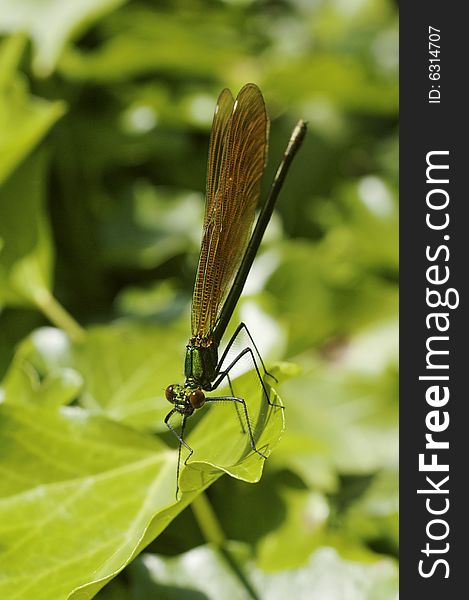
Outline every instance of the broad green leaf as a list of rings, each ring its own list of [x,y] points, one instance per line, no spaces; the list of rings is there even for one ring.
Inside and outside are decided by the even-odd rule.
[[[0,436],[2,448],[6,449],[0,460],[0,468],[3,474],[0,490],[0,521],[13,524],[0,530],[0,541],[3,578],[0,582],[0,596],[52,600],[64,598],[88,599],[162,531],[187,503],[224,472],[251,482],[260,480],[264,460],[252,451],[244,435],[239,432],[239,423],[233,410],[231,415],[234,426],[227,426],[228,416],[221,410],[212,410],[186,439],[194,449],[193,459],[180,473],[180,500],[175,502],[177,454],[152,437],[134,431],[78,408],[65,407],[58,412],[37,403],[5,405],[0,408]],[[268,455],[277,441],[283,427],[282,408],[260,409],[255,400],[250,404],[251,422],[259,449]],[[35,560],[39,547],[44,560]],[[18,520],[14,516],[19,514],[27,515]]]
[[[53,322],[63,327],[77,341],[83,334],[81,328],[52,295],[51,290],[54,253],[51,237],[50,226],[45,207],[45,198],[47,157],[45,151],[37,151],[27,158],[0,188],[0,307],[7,305],[38,308]]]
[[[228,548],[241,565],[245,575],[259,596],[271,600],[283,600],[288,597],[312,600],[394,600],[398,590],[398,577],[396,565],[388,559],[369,565],[342,560],[332,548],[322,548],[313,554],[302,568],[274,573],[267,573],[255,567],[250,559],[248,549],[241,544],[231,543]],[[194,549],[179,557],[171,558],[144,553],[128,570],[129,584],[124,585],[117,581],[99,594],[99,600],[143,600],[149,598],[194,598],[244,600],[248,597],[245,589],[229,567],[222,555],[210,547],[203,546]]]
[[[112,419],[142,430],[166,430],[163,420],[170,407],[164,396],[164,388],[182,378],[183,357],[180,350],[185,348],[183,338],[169,333],[167,328],[123,323],[119,325],[89,328],[83,341],[74,345],[64,332],[56,328],[46,327],[34,331],[19,347],[5,379],[4,386],[10,401],[17,402],[12,386],[18,381],[35,380],[63,379],[65,386],[71,372],[82,380],[78,396],[79,404],[94,413],[103,413]],[[30,401],[38,401],[34,394],[29,397]]]
[[[60,101],[51,102],[34,96],[29,95],[23,75],[17,72],[17,67],[23,53],[26,39],[19,35],[0,41],[0,185],[31,151],[57,120],[61,117],[65,110],[65,104]],[[6,16],[5,0],[0,0],[0,31],[2,27],[2,21]],[[20,205],[19,197],[16,197],[13,205]]]
[[[45,212],[44,202],[46,165],[45,153],[35,153],[18,168],[0,188],[0,238],[2,245],[0,252],[0,304],[24,305],[40,305],[49,298],[52,272],[53,252],[48,219]]]
[[[252,482],[259,481],[265,460],[252,451],[247,433],[242,433],[232,402],[201,408],[194,428],[184,437],[195,452],[186,466],[182,461],[179,485],[181,499],[175,502],[177,453],[144,433],[139,433],[81,408],[63,407],[59,412],[52,408],[81,394],[81,386],[96,390],[100,381],[111,380],[114,386],[105,388],[108,393],[128,387],[129,393],[140,393],[142,379],[148,385],[154,374],[154,362],[142,366],[141,378],[131,379],[139,364],[132,361],[139,348],[146,354],[154,347],[151,334],[146,337],[137,328],[120,329],[122,346],[106,368],[106,352],[112,353],[118,335],[106,336],[106,328],[90,334],[90,346],[71,345],[60,330],[49,328],[40,329],[21,345],[5,379],[0,431],[1,446],[9,450],[0,457],[0,469],[4,472],[0,516],[2,523],[14,520],[12,515],[26,510],[31,520],[3,531],[0,546],[6,549],[1,563],[7,576],[0,585],[0,595],[9,597],[13,589],[19,598],[89,598],[168,525],[171,520],[191,499],[225,472],[237,478]],[[250,421],[258,449],[268,456],[283,430],[283,410],[277,407],[270,408],[251,375],[247,373],[234,381],[235,391],[247,399]],[[46,559],[33,565],[36,547],[42,547]],[[272,388],[271,401],[281,402]],[[164,415],[171,406],[164,400]],[[49,581],[45,592],[43,581],[45,576]],[[278,376],[289,368],[273,371]],[[103,378],[96,382],[92,378],[99,375]],[[91,371],[92,363],[99,366]]]
[[[32,0],[0,0],[0,32],[28,32],[33,41],[35,53],[33,64],[36,73],[41,76],[46,76],[51,73],[60,54],[67,41],[92,23],[122,4],[126,0],[68,0],[64,2],[60,0],[43,0],[39,2]]]
[[[177,337],[167,335],[165,328],[124,326],[95,328],[88,331],[85,343],[73,347],[71,364],[81,373],[85,381],[85,386],[80,402],[90,410],[104,412],[117,421],[121,421],[140,429],[164,429],[163,419],[169,410],[168,404],[164,397],[164,389],[170,383],[181,378],[182,358],[178,353]]]
[[[93,413],[103,413],[115,420],[129,424],[138,429],[168,431],[163,421],[172,407],[165,398],[164,390],[167,385],[182,381],[182,369],[173,358],[181,359],[179,338],[175,335],[172,352],[167,329],[159,327],[145,327],[124,324],[113,327],[98,327],[89,330],[83,343],[72,344],[62,331],[54,328],[42,328],[36,331],[20,346],[4,380],[4,397],[10,403],[43,402],[56,405],[75,396],[79,403]],[[193,475],[200,463],[214,465],[241,479],[258,480],[262,471],[263,458],[251,451],[248,433],[242,433],[240,418],[246,431],[245,415],[240,404],[239,418],[232,402],[208,403],[189,420],[187,441],[194,447],[192,477],[205,477]],[[233,389],[238,396],[245,399],[252,430],[259,450],[269,455],[272,446],[276,444],[283,429],[283,409],[268,405],[255,372],[250,371],[233,380]],[[284,379],[295,374],[295,366],[287,364],[280,364],[270,369],[277,378]],[[281,402],[266,375],[265,384],[273,403]],[[207,398],[231,393],[227,388],[221,388],[215,392],[207,393]],[[173,426],[179,428],[180,415],[174,415]]]
[[[2,575],[0,582],[0,596],[5,598],[57,600],[68,598],[90,598],[106,581],[164,528],[191,497],[174,506],[175,453],[168,451],[162,443],[96,416],[92,417],[81,409],[65,408],[58,412],[43,407],[6,405],[0,408],[0,430],[2,453],[0,460],[2,475],[0,509],[0,521],[4,524],[0,530]],[[89,586],[75,595],[72,591],[82,586]]]
[[[25,362],[21,364],[14,364],[10,370],[2,388],[0,388],[1,397],[5,402],[17,404],[29,403],[32,397],[41,405],[47,407],[58,407],[71,403],[78,395],[83,383],[81,376],[75,371],[71,369],[62,369],[59,373],[47,375],[45,379],[41,380],[38,373],[31,364]],[[15,359],[15,363],[21,362]]]
[[[42,347],[44,354],[40,357],[34,346],[34,337],[25,339],[19,347],[16,352],[0,388],[0,397],[5,402],[15,404],[28,404],[32,402],[44,407],[55,408],[68,404],[77,398],[83,386],[83,378],[76,370],[62,366],[54,360],[54,354],[64,350],[64,344],[61,348],[56,345],[67,339],[63,332],[50,328],[44,330],[54,332],[56,337],[49,336],[49,346]],[[52,347],[55,340],[56,347]]]

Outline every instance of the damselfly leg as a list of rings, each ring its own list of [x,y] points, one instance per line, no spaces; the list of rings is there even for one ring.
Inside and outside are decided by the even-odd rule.
[[[266,370],[264,362],[250,332],[245,323],[242,322],[237,328],[228,343],[218,363],[216,371],[216,377],[211,390],[217,389],[222,381],[241,359],[246,355],[250,356],[259,381],[262,387],[264,396],[267,402],[271,406],[278,407],[284,409],[283,405],[271,402],[270,397],[256,360],[253,350],[249,346],[243,349],[231,362],[227,367],[223,369],[223,365],[230,350],[236,340],[243,329],[245,330],[255,350],[263,369],[264,375],[271,377],[274,381],[278,381],[273,375]],[[233,395],[231,382],[229,380],[230,389]]]
[[[164,421],[169,430],[175,435],[179,442],[178,451],[177,469],[176,476],[176,499],[178,498],[179,486],[179,477],[180,469],[181,453],[182,445],[189,451],[189,455],[185,459],[184,463],[185,465],[193,453],[193,449],[187,444],[183,438],[185,428],[187,419],[187,415],[182,416],[181,431],[180,435],[170,423],[170,419],[175,412],[178,412],[177,409],[172,409],[165,418]]]

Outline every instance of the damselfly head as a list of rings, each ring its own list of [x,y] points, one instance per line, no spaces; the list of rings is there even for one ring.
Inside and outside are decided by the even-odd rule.
[[[177,411],[182,414],[191,415],[195,409],[201,408],[205,402],[205,394],[199,387],[195,387],[188,385],[172,384],[165,389],[165,395],[167,400],[173,404],[174,404]]]

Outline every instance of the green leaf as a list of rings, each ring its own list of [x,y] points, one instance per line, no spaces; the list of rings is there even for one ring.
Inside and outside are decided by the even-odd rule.
[[[250,482],[259,481],[265,460],[252,451],[246,436],[239,431],[240,426],[230,402],[230,416],[220,407],[214,407],[186,438],[194,450],[193,459],[181,470],[179,486],[182,498],[175,503],[177,454],[150,436],[136,432],[78,408],[64,407],[59,412],[47,408],[43,402],[34,404],[36,390],[30,387],[31,399],[29,403],[4,404],[0,409],[0,436],[3,452],[0,461],[2,474],[0,512],[0,521],[13,524],[0,532],[0,547],[5,548],[1,556],[4,578],[0,586],[1,597],[34,598],[51,600],[62,598],[89,598],[165,528],[178,512],[206,487],[224,472]],[[267,409],[267,404],[258,391],[248,385],[249,377],[243,376],[237,389],[248,397],[251,422],[258,448],[268,455],[277,442],[283,427],[283,412],[281,408]],[[40,547],[43,560],[35,560]],[[14,517],[18,514],[28,515],[20,520]],[[272,399],[279,401],[272,390]],[[47,589],[43,584],[47,576]]]
[[[53,254],[49,225],[44,206],[44,197],[46,158],[44,153],[35,153],[18,168],[0,188],[0,238],[2,245],[0,252],[0,304],[21,305],[38,305],[50,296]]]
[[[35,72],[41,76],[46,76],[51,73],[60,54],[66,42],[92,23],[122,4],[126,0],[68,0],[64,2],[60,0],[43,0],[39,3],[34,0],[0,0],[0,13],[2,17],[0,24],[0,31],[5,32],[27,31],[33,42],[35,53],[33,64]]]
[[[81,376],[76,370],[51,364],[48,368],[41,361],[33,359],[35,352],[32,338],[27,338],[19,347],[10,365],[0,389],[1,397],[4,402],[15,404],[28,404],[32,402],[50,408],[56,408],[71,403],[78,395],[83,386],[83,380]],[[62,331],[58,334],[63,336]]]
[[[109,414],[118,407],[123,410],[141,395],[152,394],[152,402],[163,418],[170,408],[162,393],[155,395],[156,377],[169,376],[170,360],[160,363],[169,346],[163,344],[167,330],[122,325],[91,330],[83,344],[70,344],[66,335],[58,329],[44,328],[37,331],[20,346],[4,381],[3,425],[0,429],[1,446],[9,449],[0,460],[4,486],[1,518],[8,522],[14,512],[30,511],[32,521],[7,531],[0,544],[7,549],[2,561],[7,577],[0,594],[8,597],[11,589],[20,590],[18,598],[40,597],[42,578],[51,571],[47,600],[64,597],[78,586],[88,586],[75,597],[88,598],[168,525],[172,518],[198,494],[224,472],[250,482],[259,481],[265,460],[251,450],[247,434],[242,432],[232,403],[204,407],[194,428],[185,439],[195,451],[187,466],[181,463],[179,503],[175,500],[177,454],[145,433],[138,433],[79,408],[63,408],[58,412],[49,408],[77,396],[92,406],[91,395],[104,404],[93,406]],[[236,391],[247,399],[250,419],[258,448],[268,456],[283,430],[282,408],[269,408],[252,375],[248,373],[233,381]],[[46,561],[30,569],[37,545],[45,546]],[[27,535],[30,552],[15,544],[22,535]],[[15,578],[14,567],[29,575],[24,580]],[[106,395],[119,395],[111,404],[106,403]],[[290,372],[288,366],[273,372]],[[271,401],[279,401],[273,389]],[[29,508],[34,501],[35,512]],[[41,489],[40,501],[36,490]]]
[[[74,346],[71,350],[71,359],[69,366],[76,369],[84,377],[85,385],[80,401],[89,410],[104,412],[114,420],[121,421],[139,429],[166,430],[163,420],[170,408],[164,396],[164,390],[166,386],[181,379],[183,363],[184,338],[169,332],[167,328],[123,324],[110,327],[96,327],[88,330],[85,342]],[[40,336],[35,339],[41,344]]]
[[[191,496],[174,506],[174,480],[176,456],[157,440],[141,435],[98,416],[91,416],[78,408],[65,408],[59,412],[35,406],[5,406],[0,407],[0,431],[2,451],[0,462],[2,477],[0,488],[0,521],[5,524],[0,533],[2,573],[0,596],[5,598],[57,600],[70,597],[89,598],[141,549],[151,541],[190,500]],[[72,591],[82,586],[88,587],[75,595]]]
[[[0,188],[0,305],[33,306],[39,309],[55,324],[62,327],[75,341],[83,338],[83,331],[80,326],[55,299],[51,292],[54,255],[49,222],[46,214],[45,205],[46,168],[47,160],[45,152],[36,152],[27,159],[7,180]]]
[[[40,380],[36,371],[27,364],[23,364],[20,366],[15,366],[10,372],[10,376],[6,378],[5,385],[2,391],[2,396],[5,402],[18,404],[29,403],[33,395],[36,401],[44,406],[51,407],[58,407],[68,404],[76,398],[82,386],[82,378],[77,372],[71,369],[63,369],[60,373],[48,375],[44,380]]]
[[[242,565],[244,573],[260,597],[272,600],[283,600],[288,597],[312,600],[395,600],[398,588],[398,577],[396,565],[391,560],[382,560],[376,564],[366,565],[340,559],[332,548],[323,548],[314,553],[302,568],[275,573],[267,573],[254,566],[246,547],[241,544],[230,543],[229,549]],[[242,600],[246,599],[246,592],[220,553],[209,547],[203,546],[194,549],[178,557],[170,558],[157,555],[145,554],[132,564],[128,570],[129,583],[126,587],[118,581],[100,593],[99,600],[143,600],[149,598],[194,598]]]
[[[37,144],[57,120],[61,117],[65,110],[65,104],[60,101],[51,102],[29,95],[23,76],[17,72],[17,67],[23,53],[26,41],[23,36],[17,35],[0,42],[0,185]],[[4,1],[0,0],[0,12],[4,23],[6,15],[2,6]],[[17,197],[15,204],[20,204]]]
[[[74,372],[82,381],[78,400],[81,406],[95,413],[103,413],[112,419],[142,430],[166,430],[163,420],[170,408],[163,394],[166,386],[181,379],[183,366],[181,352],[184,348],[184,338],[174,334],[170,335],[166,328],[121,323],[113,326],[89,328],[82,343],[73,344],[64,332],[56,328],[46,327],[34,331],[19,347],[5,379],[5,390],[10,401],[17,402],[13,386],[15,382],[27,379],[46,381],[51,378],[69,379],[67,373]],[[37,402],[36,395],[30,394],[30,401]]]

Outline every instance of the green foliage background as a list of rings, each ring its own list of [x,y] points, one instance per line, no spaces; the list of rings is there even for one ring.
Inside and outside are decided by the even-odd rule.
[[[363,599],[388,600],[397,595],[397,14],[392,0],[225,0],[159,1],[145,0],[0,0],[0,581],[1,598],[139,600],[150,598],[247,598],[248,591],[235,571],[239,567],[261,598]],[[196,463],[182,472],[182,498],[175,502],[176,447],[161,422],[169,408],[162,392],[168,383],[181,381],[183,354],[189,331],[190,300],[200,238],[208,138],[216,96],[225,85],[235,92],[252,80],[263,90],[271,120],[269,162],[264,179],[264,196],[297,118],[309,120],[308,137],[292,168],[236,316],[249,323],[268,363],[283,382],[277,389],[286,405],[286,428],[262,475],[262,464],[249,450],[228,407],[203,412],[188,436]],[[237,382],[269,453],[284,426],[278,410],[264,415],[248,373]]]

